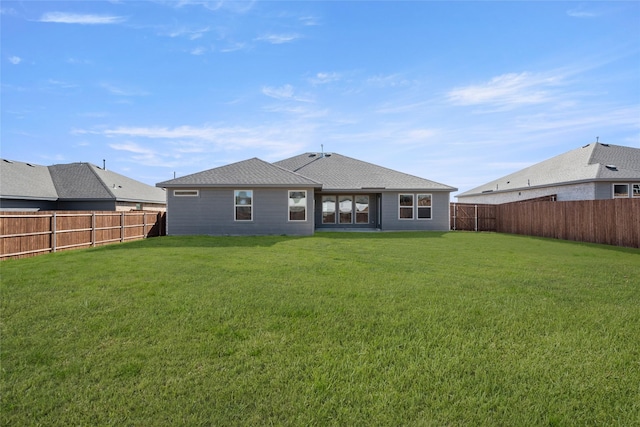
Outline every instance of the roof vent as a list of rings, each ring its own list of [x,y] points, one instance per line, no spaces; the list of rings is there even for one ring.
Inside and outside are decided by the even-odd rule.
[[[325,152],[324,157],[331,157],[331,153],[326,153]]]
[[[605,166],[606,168],[613,171],[617,171],[618,169],[616,165],[610,164]]]
[[[611,145],[602,143],[599,145],[605,146],[603,147],[608,147]]]
[[[11,160],[3,159],[4,162],[11,164],[13,163]]]
[[[316,154],[314,153],[312,153],[308,156],[311,158],[316,157]]]

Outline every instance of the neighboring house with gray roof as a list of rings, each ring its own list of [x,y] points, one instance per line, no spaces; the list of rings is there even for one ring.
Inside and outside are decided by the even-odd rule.
[[[554,157],[470,190],[456,196],[459,203],[499,204],[553,196],[559,201],[608,199],[617,198],[640,198],[640,149],[629,147],[595,142]]]
[[[69,210],[127,211],[132,210],[166,210],[166,194],[164,190],[148,185],[88,163],[55,164],[49,167],[2,159],[0,163],[0,210],[6,211]]]
[[[306,153],[271,164],[255,158],[208,170],[156,184],[167,189],[167,234],[248,235],[278,234],[311,235],[317,230],[360,229],[399,230],[449,230],[449,196],[456,188],[333,153]]]

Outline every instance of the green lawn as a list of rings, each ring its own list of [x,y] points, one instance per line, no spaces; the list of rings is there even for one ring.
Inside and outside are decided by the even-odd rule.
[[[313,237],[166,237],[1,262],[1,425],[246,425],[345,426],[398,425],[455,426],[640,425],[640,250],[500,234],[455,232],[451,233],[320,233]]]

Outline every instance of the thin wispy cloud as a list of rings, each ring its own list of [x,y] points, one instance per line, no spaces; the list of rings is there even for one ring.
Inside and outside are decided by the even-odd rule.
[[[177,8],[181,8],[187,6],[201,6],[211,11],[226,10],[236,13],[245,13],[251,10],[256,0],[245,1],[239,0],[228,1],[222,0],[181,0],[176,2],[170,0],[168,3],[173,5]]]
[[[154,150],[147,148],[131,142],[124,143],[110,144],[109,145],[110,148],[121,151],[125,151],[138,154],[155,154]]]
[[[132,88],[125,88],[108,83],[101,83],[100,86],[111,94],[114,95],[128,97],[141,96],[145,96],[149,94],[144,91],[138,89]]]
[[[366,79],[366,84],[379,87],[388,87],[392,88],[408,86],[411,84],[411,81],[405,78],[399,74],[392,74],[390,75],[378,75],[370,77]]]
[[[314,16],[305,16],[299,18],[300,23],[305,26],[315,26],[320,25],[319,20],[320,19]]]
[[[592,10],[585,10],[584,7],[577,7],[579,8],[575,8],[568,10],[567,11],[567,15],[571,17],[578,18],[594,18],[599,16],[599,13],[596,12]]]
[[[256,150],[266,151],[266,157],[281,158],[286,155],[291,155],[302,150],[310,134],[310,130],[303,125],[291,126],[279,124],[271,126],[245,127],[240,126],[220,127],[206,125],[202,126],[154,127],[120,127],[96,130],[75,130],[75,134],[99,134],[107,137],[131,139],[135,141],[111,143],[110,148],[131,153],[136,157],[136,161],[151,165],[163,162],[162,158],[180,159],[184,154],[196,153],[233,152],[249,148]],[[146,145],[145,140],[153,140],[153,148]],[[164,141],[162,150],[156,148],[159,141]],[[192,160],[184,165],[194,164]]]
[[[280,87],[276,87],[264,86],[262,89],[262,93],[266,96],[276,99],[281,100],[290,100],[302,102],[314,102],[311,98],[307,96],[303,96],[295,93],[293,86],[289,84],[287,84]]]
[[[302,36],[298,34],[266,34],[256,38],[256,41],[260,41],[265,42],[272,44],[282,44],[292,42],[296,40],[301,38]]]
[[[550,101],[552,97],[549,88],[559,83],[559,77],[541,75],[524,72],[522,73],[508,73],[493,78],[489,81],[484,83],[454,88],[447,94],[447,98],[452,104],[461,106],[480,105],[484,104],[506,108],[527,104],[538,104]]]
[[[204,28],[194,29],[184,28],[180,28],[169,31],[166,35],[172,38],[182,37],[186,38],[190,40],[196,40],[202,38],[206,33],[210,32],[210,27],[206,27]]]
[[[247,43],[241,42],[228,42],[228,43],[225,47],[221,48],[220,47],[220,52],[225,53],[234,52],[242,50],[247,48],[248,47]]]
[[[40,22],[89,25],[119,24],[127,20],[123,16],[87,14],[81,14],[61,12],[49,12],[42,15],[38,21]]]
[[[198,56],[202,55],[206,53],[208,49],[204,47],[200,46],[190,50],[189,52],[191,55]]]
[[[339,73],[331,72],[332,73],[326,72],[320,72],[316,74],[316,75],[309,79],[310,83],[314,85],[318,85],[325,84],[333,82],[338,81],[342,78]]]
[[[21,58],[17,56],[12,56],[8,58],[8,60],[11,64],[16,65],[20,64],[22,62],[22,58]]]

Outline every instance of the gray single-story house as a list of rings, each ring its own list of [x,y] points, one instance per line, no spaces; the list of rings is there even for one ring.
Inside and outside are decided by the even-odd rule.
[[[460,194],[456,196],[459,203],[498,204],[554,196],[557,201],[592,200],[619,198],[640,198],[640,149],[636,148],[595,142],[559,155]]]
[[[307,153],[273,163],[254,158],[155,184],[167,190],[167,234],[174,235],[196,234],[211,235],[263,235],[268,234],[311,235],[317,230],[378,230],[393,231],[416,230],[435,230],[444,231],[449,229],[449,196],[456,188],[334,153]]]
[[[0,211],[80,210],[111,211],[150,210],[163,212],[166,208],[166,196],[164,190],[151,186],[89,163],[54,164],[48,167],[29,163],[0,159]]]

